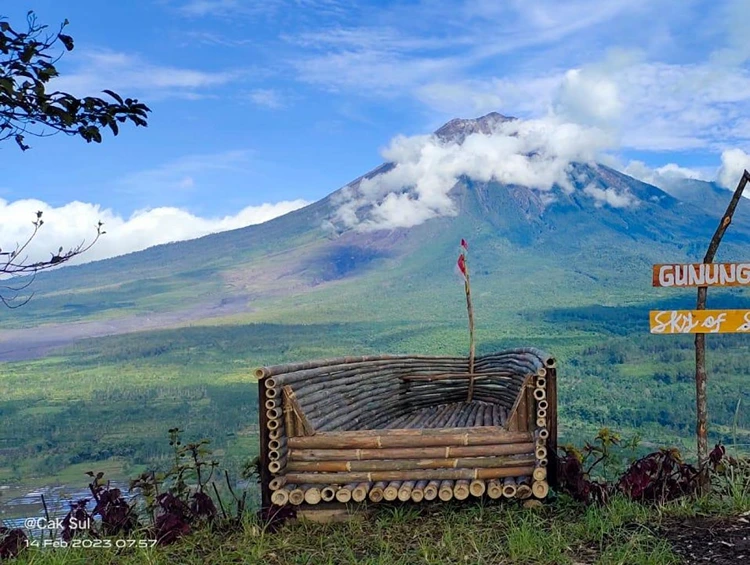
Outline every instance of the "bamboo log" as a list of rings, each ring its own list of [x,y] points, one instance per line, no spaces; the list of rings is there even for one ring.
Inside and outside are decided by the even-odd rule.
[[[269,471],[273,474],[278,474],[287,464],[287,457],[283,457],[277,460],[269,462],[268,467]]]
[[[267,423],[267,428],[272,431],[277,429],[281,426],[279,420],[268,420]]]
[[[303,485],[299,485],[290,491],[289,496],[289,502],[294,505],[301,505],[304,501],[305,490],[303,489]]]
[[[267,398],[273,399],[278,397],[278,390],[275,388],[267,388],[266,390],[266,394]]]
[[[369,493],[369,498],[372,502],[377,503],[383,500],[384,496],[384,490],[387,486],[387,483],[384,481],[379,481],[374,484]]]
[[[352,500],[358,503],[366,500],[369,491],[372,486],[372,482],[360,482],[352,491]]]
[[[533,482],[532,487],[532,491],[533,495],[537,498],[545,498],[549,491],[549,487],[548,483],[544,480],[538,480]]]
[[[547,475],[547,471],[546,467],[539,465],[534,470],[532,476],[535,481],[542,481],[546,479]]]
[[[469,488],[471,495],[475,497],[479,497],[483,496],[486,491],[487,486],[485,480],[474,480],[470,482]]]
[[[424,492],[425,488],[428,484],[428,480],[419,480],[414,486],[411,492],[411,501],[419,503],[424,499]]]
[[[543,458],[543,459],[538,460],[538,464],[543,467],[548,467],[548,460],[547,458]]]
[[[540,388],[545,389],[546,387],[546,378],[537,378],[536,383],[536,388]]]
[[[535,466],[519,466],[517,467],[489,468],[459,469],[425,469],[360,472],[314,473],[287,473],[286,477],[289,481],[297,483],[304,483],[347,484],[353,482],[368,482],[385,481],[400,482],[406,480],[439,479],[443,480],[478,479],[488,479],[531,475]]]
[[[348,503],[352,498],[352,493],[353,489],[357,487],[358,483],[351,483],[341,487],[341,488],[337,490],[335,496],[337,501],[343,503]]]
[[[489,457],[497,456],[531,454],[535,452],[535,443],[528,442],[493,445],[465,446],[442,446],[434,447],[366,449],[293,449],[289,452],[288,461],[353,461],[376,460],[438,458]]]
[[[269,436],[268,436],[270,440],[280,439],[283,435],[282,430],[277,428],[277,429],[269,431]]]
[[[545,377],[547,374],[547,369],[543,367],[540,367],[537,371],[536,375],[539,377]]]
[[[287,478],[283,476],[279,477],[274,477],[269,483],[269,489],[273,491],[277,490],[281,488],[287,484]]]
[[[297,432],[301,431],[305,435],[312,435],[316,432],[313,427],[306,417],[299,404],[296,397],[296,394],[290,385],[285,385],[283,388],[285,398],[289,403],[296,419],[296,425],[298,422]]]
[[[268,419],[280,419],[283,413],[281,408],[279,407],[274,407],[266,411],[266,415]]]
[[[541,388],[536,388],[538,389],[534,389],[534,398],[538,401],[542,400],[546,398],[546,394],[545,389]]]
[[[517,492],[517,488],[516,479],[513,477],[506,477],[503,482],[502,495],[507,498],[511,498],[515,497]]]
[[[537,417],[536,422],[536,426],[542,428],[546,427],[546,418]]]
[[[470,493],[470,482],[465,479],[460,479],[455,481],[453,492],[454,496],[457,500],[464,500],[469,497]]]
[[[501,483],[496,479],[492,479],[487,482],[487,492],[488,496],[492,499],[498,499],[502,497],[503,493],[503,487]]]
[[[493,445],[526,442],[531,441],[531,434],[527,432],[509,432],[501,428],[484,427],[480,428],[429,429],[411,430],[365,430],[354,432],[320,432],[313,436],[288,437],[288,448],[295,449],[361,448],[368,449],[399,447],[426,447],[460,445]]]
[[[276,398],[268,398],[267,400],[266,398],[264,405],[266,409],[266,410],[270,410],[279,406],[280,406],[279,400]]]
[[[424,499],[428,501],[434,500],[438,495],[438,491],[440,487],[440,481],[436,480],[429,480],[424,488]]]
[[[542,400],[538,401],[537,405],[538,409],[545,410],[547,410],[549,406],[548,400],[546,399],[544,400]]]
[[[438,491],[438,495],[440,500],[444,502],[450,501],[453,497],[453,485],[454,481],[450,480],[443,480],[440,484]]]
[[[284,488],[272,492],[271,497],[271,501],[274,505],[281,506],[286,505],[289,501],[289,490]]]
[[[325,502],[330,502],[334,500],[336,492],[338,489],[333,486],[329,485],[321,489],[321,499]]]
[[[387,486],[384,491],[384,499],[390,502],[395,501],[398,497],[398,492],[401,485],[402,480],[397,480],[395,481],[391,481]]]
[[[410,500],[414,487],[416,483],[415,481],[406,481],[401,484],[398,493],[398,499],[403,502]]]
[[[520,499],[526,499],[532,496],[533,492],[530,483],[530,478],[527,476],[519,476],[516,480],[517,488],[516,497]]]
[[[538,460],[545,459],[547,456],[547,451],[546,447],[541,446],[536,448],[535,455],[536,459],[540,459]]]
[[[268,444],[269,451],[278,451],[287,447],[287,441],[286,437],[282,437],[277,439],[271,439]]]
[[[316,473],[361,472],[398,471],[426,469],[460,469],[516,467],[533,465],[535,461],[533,454],[515,455],[492,457],[446,458],[420,459],[376,460],[350,461],[289,461],[285,466],[287,473]],[[278,473],[286,459],[278,462],[270,462],[269,471],[277,463],[276,470],[271,470],[274,474]]]
[[[321,500],[321,488],[317,486],[310,486],[305,492],[304,496],[304,500],[307,504],[314,505],[318,504]]]
[[[537,411],[537,418],[546,418],[547,414],[547,410],[546,409],[538,408]]]
[[[549,437],[549,432],[546,428],[542,428],[535,431],[534,435],[537,445],[541,444],[543,445]]]

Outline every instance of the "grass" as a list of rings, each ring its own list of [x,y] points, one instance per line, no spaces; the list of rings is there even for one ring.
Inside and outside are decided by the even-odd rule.
[[[710,510],[713,516],[732,516],[742,509],[750,508],[750,499],[746,496],[739,507],[713,499],[685,500],[660,507],[649,507],[617,497],[604,507],[582,507],[563,496],[541,508],[527,509],[516,503],[475,502],[439,504],[416,507],[412,505],[375,507],[366,515],[360,514],[345,523],[321,524],[300,520],[286,524],[277,534],[266,531],[250,516],[237,529],[225,533],[201,531],[172,546],[118,551],[106,549],[70,549],[42,550],[33,548],[23,554],[17,563],[54,565],[86,563],[151,564],[224,564],[241,562],[273,565],[345,563],[395,565],[466,563],[471,564],[589,564],[655,565],[680,563],[679,557],[660,531],[671,519],[685,515],[688,508],[694,513]]]

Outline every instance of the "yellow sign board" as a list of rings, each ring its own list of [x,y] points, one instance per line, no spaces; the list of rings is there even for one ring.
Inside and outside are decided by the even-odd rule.
[[[659,310],[650,312],[650,334],[685,334],[708,333],[750,333],[750,310]]]
[[[750,263],[701,263],[697,264],[661,264],[653,265],[652,280],[652,287],[689,287],[712,286],[750,286]]]

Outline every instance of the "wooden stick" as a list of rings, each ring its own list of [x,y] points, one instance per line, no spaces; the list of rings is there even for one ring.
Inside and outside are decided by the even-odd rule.
[[[521,466],[517,467],[458,469],[418,469],[383,471],[363,472],[315,473],[289,473],[285,476],[290,482],[299,483],[347,484],[353,482],[371,482],[384,481],[401,482],[405,480],[440,479],[440,480],[481,479],[527,476],[533,474],[534,466]]]
[[[308,436],[313,435],[315,431],[302,410],[297,401],[295,392],[293,390],[290,385],[285,385],[283,389],[289,401],[298,423],[300,424],[299,429],[304,435]]]
[[[704,492],[710,488],[710,480],[706,471],[706,465],[708,457],[708,436],[707,381],[706,361],[705,348],[705,334],[699,332],[695,337],[695,358],[696,370],[695,374],[696,388],[696,403],[697,411],[696,428],[698,460],[700,474],[699,479],[700,490]],[[731,223],[735,209],[740,201],[743,192],[750,179],[750,173],[745,169],[724,215],[710,242],[702,263],[712,263],[724,234]],[[708,286],[698,287],[696,309],[701,310],[706,308]]]

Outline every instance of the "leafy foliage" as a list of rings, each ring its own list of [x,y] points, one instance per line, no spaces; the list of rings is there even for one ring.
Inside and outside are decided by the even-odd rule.
[[[57,33],[47,33],[48,26],[39,24],[34,13],[30,11],[27,15],[27,30],[18,32],[6,21],[0,20],[0,141],[13,138],[18,146],[24,151],[30,148],[25,142],[25,135],[44,136],[60,132],[81,138],[88,142],[100,143],[102,139],[101,128],[108,127],[116,137],[119,132],[119,124],[129,121],[137,126],[147,126],[147,113],[151,110],[136,99],[124,98],[110,90],[103,91],[114,103],[97,97],[78,98],[68,93],[48,90],[52,80],[59,75],[56,64],[64,52],[73,50],[74,42],[72,37],[63,33],[69,22],[64,21]]]

